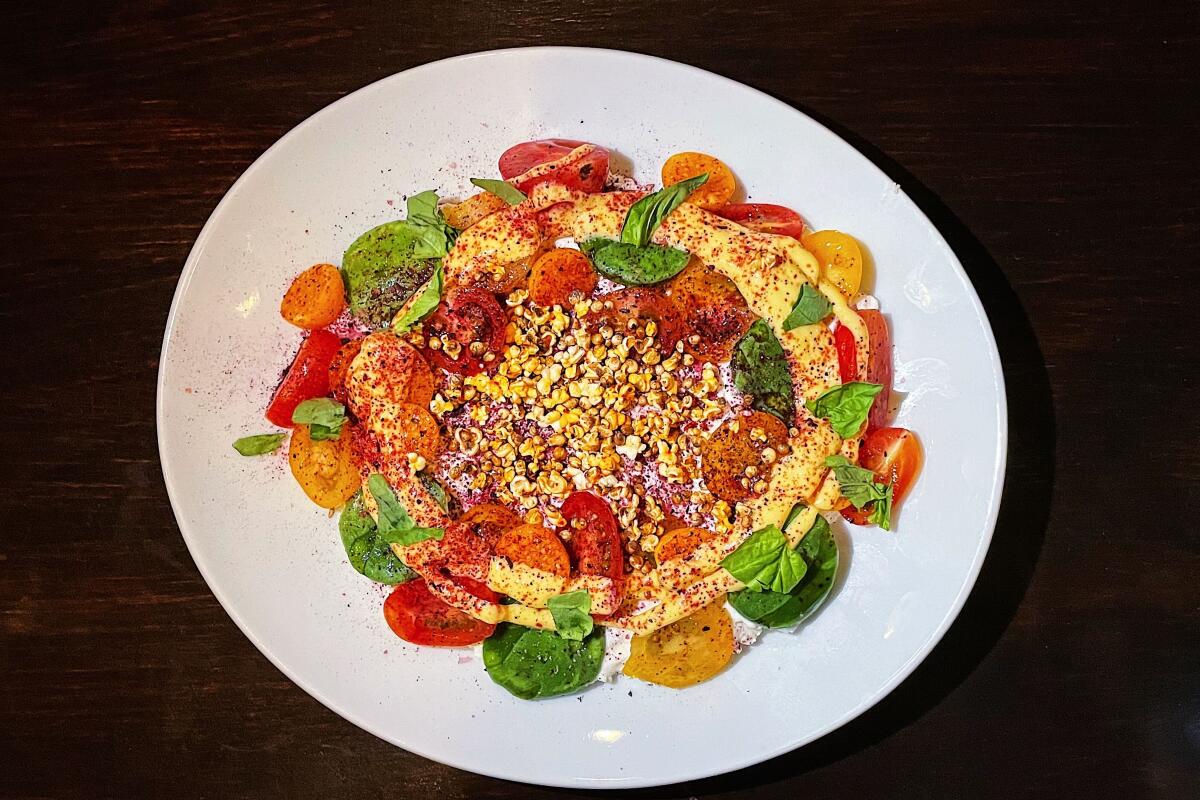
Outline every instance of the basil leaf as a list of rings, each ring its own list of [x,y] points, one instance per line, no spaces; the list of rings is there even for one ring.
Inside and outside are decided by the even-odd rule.
[[[328,398],[316,398],[303,401],[297,405],[293,412],[292,421],[298,424],[306,424],[310,426],[310,436],[315,441],[338,438],[346,421],[345,408],[342,404]]]
[[[807,570],[801,581],[788,594],[773,591],[753,592],[743,590],[729,595],[729,602],[741,615],[752,621],[774,628],[791,627],[812,615],[820,606],[831,590],[839,565],[839,554],[835,538],[827,521],[819,515],[796,549],[806,562]]]
[[[627,285],[637,286],[656,284],[675,276],[685,268],[690,259],[690,253],[674,248],[651,244],[642,246],[606,239],[593,238],[581,245],[581,249],[592,259],[597,272],[613,281]]]
[[[746,590],[753,591],[769,590],[787,593],[802,579],[808,568],[802,557],[791,548],[784,533],[776,526],[770,525],[756,531],[731,554],[721,561],[721,565],[746,586]]]
[[[252,456],[270,453],[278,449],[286,437],[287,433],[272,433],[247,436],[238,439],[233,443],[233,447],[241,456]]]
[[[709,175],[705,173],[676,183],[650,194],[634,203],[628,211],[621,233],[620,242],[642,246],[649,243],[652,234],[667,216],[682,204],[692,192],[707,181]]]
[[[532,699],[571,693],[593,682],[599,673],[605,650],[604,628],[596,627],[580,641],[563,638],[552,631],[531,629],[508,623],[497,626],[496,632],[483,642],[482,655],[485,668],[492,680],[520,699]]]
[[[890,530],[890,516],[893,500],[893,487],[875,482],[875,475],[871,471],[853,464],[842,455],[830,455],[825,460],[825,466],[830,467],[839,483],[842,495],[848,499],[856,508],[861,509],[870,503],[875,503],[869,520],[885,530]]]
[[[518,205],[527,199],[526,195],[507,181],[494,179],[471,178],[470,183],[498,197],[511,205]]]
[[[855,381],[832,388],[814,400],[807,402],[806,406],[815,416],[828,419],[835,431],[843,438],[848,438],[857,434],[866,420],[875,398],[882,389],[881,385]]]
[[[547,607],[551,613],[558,633],[562,638],[581,642],[592,630],[595,625],[590,615],[591,599],[587,591],[579,590],[548,598]]]
[[[435,267],[432,275],[421,292],[404,305],[400,313],[393,321],[393,329],[396,334],[406,333],[439,305],[443,292],[443,264],[439,261]]]
[[[806,282],[802,287],[801,292],[793,309],[783,323],[783,330],[788,331],[801,326],[818,323],[827,317],[832,309],[832,305],[821,292]]]
[[[428,282],[436,265],[429,257],[417,254],[423,251],[418,227],[404,220],[381,224],[359,236],[344,253],[341,270],[347,287],[349,307],[353,316],[374,328],[389,324],[396,314],[418,289]]]
[[[416,526],[412,519],[396,497],[391,487],[383,476],[376,473],[369,476],[366,486],[375,500],[378,510],[378,528],[380,536],[390,544],[410,545],[429,539],[442,539],[446,532],[441,528],[427,528]]]
[[[753,323],[735,347],[731,360],[731,366],[735,387],[753,397],[752,406],[758,410],[774,414],[789,426],[794,424],[795,404],[792,380],[783,348],[767,323],[760,318]]]
[[[380,537],[374,520],[366,513],[360,490],[342,510],[339,520],[339,533],[350,564],[359,573],[376,582],[389,585],[399,584],[417,577],[415,572],[405,565],[392,551],[389,544]]]
[[[427,190],[411,196],[406,200],[407,216],[405,222],[416,229],[419,243],[414,251],[418,258],[439,258],[445,256],[458,235],[458,231],[449,225],[438,206],[438,196],[433,190]]]

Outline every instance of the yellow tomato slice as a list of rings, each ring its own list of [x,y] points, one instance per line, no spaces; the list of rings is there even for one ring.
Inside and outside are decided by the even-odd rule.
[[[861,287],[863,274],[863,258],[860,245],[853,236],[834,230],[806,231],[801,240],[803,247],[813,254],[821,266],[823,276],[839,287],[849,298],[858,293]]]
[[[293,475],[310,499],[320,507],[330,509],[338,508],[350,499],[360,486],[361,478],[354,458],[349,427],[345,425],[338,439],[312,440],[309,425],[298,424],[294,427],[289,447],[289,464]]]
[[[709,210],[725,206],[735,191],[735,180],[731,169],[716,157],[696,152],[683,152],[671,156],[663,165],[661,174],[664,186],[669,186],[684,180],[707,172],[708,180],[688,197],[688,202]]]
[[[715,533],[704,529],[692,527],[679,527],[664,533],[654,551],[656,561],[660,563],[667,560],[687,556],[701,544],[715,537]]]
[[[718,674],[732,658],[734,645],[732,622],[724,607],[725,597],[723,596],[691,615],[646,636],[635,636],[632,641],[631,655],[623,670],[624,674],[647,682],[675,688],[683,688],[703,682]]]
[[[334,322],[341,313],[345,305],[343,280],[340,271],[331,264],[323,263],[314,265],[297,276],[287,291],[281,303],[281,314],[285,320],[303,329],[312,330],[324,327]]]

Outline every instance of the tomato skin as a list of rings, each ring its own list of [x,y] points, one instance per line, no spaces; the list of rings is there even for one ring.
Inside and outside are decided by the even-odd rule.
[[[326,329],[313,330],[304,340],[292,364],[276,390],[266,410],[266,418],[275,425],[289,428],[293,426],[292,415],[297,405],[305,400],[327,396],[330,391],[329,371],[330,365],[341,346],[341,340]]]
[[[570,494],[562,504],[560,511],[566,521],[565,530],[570,532],[568,548],[580,574],[598,575],[621,581],[624,575],[624,556],[616,519],[607,503],[592,493],[584,491],[577,491]]]
[[[856,340],[851,330],[843,325],[838,324],[833,331],[836,351],[838,356],[840,379],[843,384],[852,382],[857,380],[858,373],[857,366]]]
[[[442,349],[425,349],[426,359],[445,371],[465,375],[473,375],[497,368],[505,345],[507,317],[494,296],[486,291],[475,288],[464,288],[456,291],[445,300],[424,324],[426,335],[439,335],[457,341],[461,346],[461,352],[454,359]],[[484,353],[475,356],[469,352],[469,345],[477,340],[485,345]],[[495,357],[490,363],[483,358],[489,352]]]
[[[518,189],[527,194],[536,186],[542,183],[557,183],[572,189],[588,193],[601,192],[607,180],[610,156],[609,151],[596,145],[590,145],[594,149],[571,158],[571,151],[588,143],[573,140],[549,139],[522,143],[507,150],[500,158],[500,170],[502,177],[513,182]],[[526,175],[533,169],[548,165],[554,165],[533,175]]]
[[[897,506],[907,494],[920,471],[922,462],[922,453],[919,441],[912,432],[902,428],[888,427],[873,430],[868,433],[860,450],[859,461],[861,466],[875,473],[876,481],[893,486],[893,506]],[[841,511],[844,518],[857,525],[869,525],[870,507],[859,509],[849,506]]]
[[[673,352],[681,334],[680,325],[681,314],[675,302],[657,289],[646,287],[633,287],[616,291],[599,298],[606,303],[611,302],[613,306],[588,316],[589,325],[598,326],[608,324],[616,330],[624,331],[629,320],[654,321],[658,329],[657,335],[658,349],[667,354]]]
[[[447,647],[467,646],[481,642],[494,632],[495,625],[479,621],[452,607],[431,593],[424,581],[417,579],[397,586],[384,603],[384,616],[389,626],[398,637],[414,644]],[[484,585],[466,578],[453,579],[471,593],[490,602],[496,602],[496,595]]]
[[[803,236],[806,225],[804,220],[798,213],[787,207],[773,204],[757,203],[725,204],[713,212],[724,218],[756,231],[764,233],[789,236],[798,240]]]
[[[510,180],[541,164],[561,158],[586,143],[581,141],[565,139],[545,139],[524,142],[508,148],[499,158],[499,170],[503,179]]]
[[[570,557],[557,533],[540,525],[525,524],[506,530],[495,544],[495,554],[507,558],[514,563],[519,563],[566,579],[570,574]]]
[[[868,418],[868,430],[884,427],[887,423],[890,413],[893,372],[892,346],[889,327],[886,320],[880,311],[871,309],[858,312],[867,326],[870,348],[866,381],[883,387],[875,399]]]

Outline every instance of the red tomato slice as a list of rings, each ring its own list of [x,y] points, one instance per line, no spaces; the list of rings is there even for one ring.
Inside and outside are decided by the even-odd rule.
[[[444,347],[435,350],[426,347],[425,352],[429,361],[448,372],[471,375],[493,370],[498,366],[505,344],[507,317],[494,296],[481,288],[461,289],[450,295],[425,323],[424,329],[426,336],[438,336],[458,343],[460,350],[454,357],[445,351]],[[485,350],[477,355],[470,352],[470,344],[482,342]],[[492,353],[494,357],[490,362],[484,358],[487,353]]]
[[[868,329],[870,348],[866,381],[883,386],[882,390],[876,397],[868,418],[868,430],[885,426],[890,415],[890,409],[893,372],[892,345],[888,325],[880,310],[864,310],[859,312]]]
[[[604,302],[611,302],[614,306],[588,316],[589,325],[599,326],[606,324],[617,330],[625,330],[630,319],[642,322],[654,321],[658,329],[657,336],[658,348],[661,352],[670,354],[681,337],[680,320],[682,316],[675,302],[658,289],[643,287],[633,287],[616,291],[598,298]]]
[[[857,380],[857,366],[856,341],[850,329],[839,324],[834,329],[834,340],[838,357],[840,378],[843,383],[849,383]]]
[[[516,177],[541,164],[562,158],[586,142],[566,139],[547,139],[524,142],[509,148],[499,158],[499,172],[506,181]]]
[[[327,396],[330,392],[329,372],[330,365],[342,344],[338,337],[327,330],[321,329],[312,331],[303,342],[291,366],[274,393],[266,411],[266,418],[275,425],[282,427],[293,427],[292,415],[297,405],[305,400]]]
[[[905,497],[921,468],[922,454],[919,442],[913,433],[903,428],[890,427],[876,429],[867,434],[860,451],[859,461],[861,466],[874,472],[878,483],[890,483],[893,488],[893,506],[897,505]],[[843,516],[852,523],[860,525],[868,524],[870,508],[857,509],[850,505],[842,511]]]
[[[492,634],[496,626],[475,619],[449,605],[431,593],[423,580],[418,579],[397,586],[384,603],[384,618],[394,633],[406,641],[420,645],[451,647],[472,645],[482,641]],[[496,594],[479,582],[460,577],[455,579],[464,589],[489,602],[496,602]]]
[[[801,216],[790,208],[772,204],[752,203],[728,204],[716,210],[717,215],[756,231],[772,234],[789,236],[799,240],[805,231],[805,222]]]
[[[503,177],[513,182],[516,187],[527,194],[537,185],[543,183],[558,183],[575,190],[591,193],[602,191],[607,180],[610,155],[606,149],[593,144],[588,152],[571,156],[573,150],[588,143],[571,140],[553,139],[522,143],[511,148],[502,155],[500,161],[500,170]]]
[[[580,574],[599,575],[620,581],[624,574],[624,557],[617,522],[609,506],[604,500],[589,492],[577,491],[568,496],[559,510],[566,521],[566,529],[570,531],[568,548]]]

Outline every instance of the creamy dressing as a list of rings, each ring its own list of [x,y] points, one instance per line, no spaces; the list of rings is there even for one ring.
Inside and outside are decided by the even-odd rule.
[[[801,500],[808,506],[791,528],[790,541],[795,546],[821,511],[833,509],[841,492],[824,460],[836,452],[855,459],[859,439],[842,440],[826,420],[815,418],[803,405],[840,383],[837,354],[830,329],[819,323],[784,331],[783,324],[806,282],[830,301],[835,318],[855,335],[859,373],[865,375],[869,348],[866,326],[838,289],[820,278],[819,263],[793,238],[754,232],[686,202],[664,220],[652,237],[655,243],[682,248],[734,282],[753,313],[767,321],[786,353],[797,401],[789,436],[790,452],[778,459],[764,495],[737,506],[737,529],[730,535],[702,545],[688,557],[665,562],[629,588],[632,595],[650,601],[648,607],[603,623],[643,635],[683,618],[726,593],[744,586],[718,564],[753,531],[770,524],[781,526],[794,505]],[[553,184],[540,184],[526,203],[491,215],[462,234],[444,262],[449,284],[495,261],[517,261],[536,250],[536,212],[549,213],[555,236],[582,241],[595,236],[618,238],[629,207],[643,195],[640,191],[583,195]],[[555,627],[545,601],[571,586],[588,590],[596,614],[615,612],[619,599],[613,586],[562,578],[496,557],[469,576],[487,580],[490,587],[519,601],[504,606],[479,600],[447,580],[422,570],[438,546],[429,540],[409,547],[393,546],[393,550],[451,604],[486,622],[508,621],[534,628]],[[395,437],[387,400],[365,389],[386,380],[377,356],[364,349],[351,365],[351,407],[355,384],[363,387],[363,406],[370,410],[365,421],[386,456],[381,470],[418,526],[435,526],[449,523],[400,454],[388,453],[388,442]],[[374,505],[367,491],[366,508],[374,515]]]

